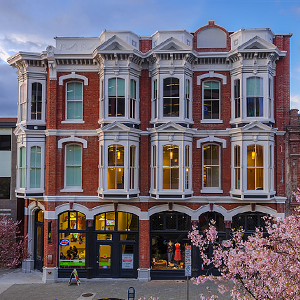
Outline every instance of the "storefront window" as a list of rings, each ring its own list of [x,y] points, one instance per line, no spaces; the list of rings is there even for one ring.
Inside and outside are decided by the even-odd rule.
[[[59,218],[59,268],[85,268],[86,242],[86,233],[84,232],[86,228],[86,219],[85,215],[79,212],[73,211],[69,211],[61,214]]]
[[[224,224],[224,217],[222,214],[215,212],[208,212],[201,214],[199,218],[199,231],[203,231],[208,229],[209,225],[211,220],[215,221],[215,226],[217,231],[225,231]]]
[[[185,267],[184,263],[185,259],[185,246],[190,245],[190,241],[187,236],[191,226],[191,221],[190,216],[182,213],[174,212],[161,212],[163,213],[158,213],[151,216],[151,266],[152,270],[183,270]]]
[[[95,230],[106,230],[111,231],[115,229],[115,213],[113,212],[106,212],[108,213],[103,213],[97,216],[96,215],[95,226]]]

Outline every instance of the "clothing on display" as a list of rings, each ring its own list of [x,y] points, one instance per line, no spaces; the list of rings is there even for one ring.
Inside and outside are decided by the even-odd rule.
[[[174,260],[176,261],[180,261],[181,259],[180,245],[181,244],[177,243],[175,245],[176,249],[175,250],[175,255]]]

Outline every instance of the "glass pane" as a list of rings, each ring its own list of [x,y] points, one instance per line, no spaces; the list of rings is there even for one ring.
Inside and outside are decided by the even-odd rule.
[[[112,240],[112,234],[97,234],[97,240]]]
[[[59,219],[59,223],[60,223],[59,227],[61,230],[65,230],[68,229],[68,212],[65,212],[61,214]]]
[[[116,95],[116,78],[111,78],[113,79],[109,79],[108,82],[108,96],[111,97],[115,97]]]
[[[171,188],[170,183],[170,177],[171,173],[170,175],[171,169],[169,168],[163,168],[163,189],[169,189]]]
[[[105,213],[103,213],[101,214],[97,216],[96,215],[95,222],[95,230],[105,230]]]
[[[118,212],[118,230],[121,231],[127,231],[127,224],[128,220],[127,219],[128,213],[122,212]]]
[[[67,119],[75,119],[75,102],[73,101],[68,101],[67,104]]]
[[[108,146],[108,166],[115,166],[116,164],[116,157],[117,159],[116,155],[117,155],[116,151],[116,147],[115,146],[117,145],[110,145],[112,146]],[[119,154],[118,154],[119,156],[121,155]]]
[[[172,98],[171,102],[172,101],[171,111],[172,109],[171,116],[174,117],[178,117],[179,115],[179,98]]]
[[[206,187],[211,187],[211,168],[209,167],[204,166],[203,169],[203,186]]]
[[[262,117],[263,115],[263,98],[256,98],[256,116]]]
[[[75,106],[74,104],[74,119],[82,119],[82,101],[78,101],[74,102]]]
[[[124,189],[124,168],[122,167],[123,168],[118,167],[117,170],[117,187],[115,188],[120,189]]]
[[[134,234],[121,234],[120,236],[120,240],[124,240],[127,241],[125,240],[135,241],[136,239],[136,235]]]
[[[219,165],[219,146],[215,145],[211,145],[211,164],[214,165]]]
[[[211,173],[212,179],[211,177],[212,181],[211,186],[214,187],[219,187],[219,168],[218,166],[214,166],[210,168],[212,169],[211,170],[212,174]]]
[[[219,119],[219,101],[211,101],[211,118],[214,119]]]
[[[179,168],[172,168],[171,171],[171,189],[179,189]]]
[[[250,190],[255,190],[255,169],[253,168],[247,168],[247,189]]]
[[[179,147],[175,146],[171,146],[173,147],[170,147],[170,160],[171,166],[179,166]]]
[[[263,168],[257,168],[256,171],[256,190],[263,190]]]
[[[131,98],[137,99],[136,98],[136,81],[132,79],[131,80]]]
[[[211,119],[212,117],[211,113],[212,111],[212,101],[204,101],[203,111],[204,119]]]
[[[256,166],[259,167],[263,167],[263,146],[259,145],[256,145]]]
[[[204,99],[211,99],[212,97],[211,93],[211,89],[204,89]]]
[[[116,177],[115,179],[116,168],[110,168],[112,167],[108,168],[108,189],[115,189],[116,187],[116,182],[115,184]]]
[[[44,222],[44,212],[41,210],[40,209],[37,215],[37,221],[40,222]]]
[[[151,230],[163,230],[164,228],[164,214],[162,213],[157,213],[151,216]]]
[[[74,165],[81,165],[82,155],[81,150],[82,152],[82,149],[80,145],[73,145],[74,153]]]
[[[171,99],[169,98],[164,98],[163,101],[163,113],[164,117],[170,117],[171,115]]]
[[[205,82],[204,83],[204,90],[210,90],[212,87],[212,82],[211,81],[207,81]]]
[[[204,165],[210,165],[211,163],[211,145],[204,145],[203,149],[204,153]]]
[[[139,219],[137,215],[131,214],[129,212],[128,217],[128,230],[133,231],[137,231],[138,229]]]
[[[134,146],[130,146],[130,165],[131,167],[135,167],[135,151],[136,147]]]
[[[43,259],[42,258],[42,253],[41,248],[43,235],[42,237],[42,230],[41,226],[37,226],[37,233],[36,250],[36,258],[39,260]]]
[[[78,213],[78,227],[77,225],[78,230],[85,230],[86,228],[86,216],[83,214],[79,212]]]
[[[120,97],[125,97],[125,80],[120,78],[117,78],[117,96]]]
[[[111,98],[110,96],[109,101],[108,115],[112,117],[116,115],[116,98]]]
[[[125,98],[117,98],[117,116],[125,116]]]
[[[75,91],[74,100],[81,100],[83,99],[82,94],[82,83],[80,83],[76,82],[75,84],[74,82]]]
[[[177,221],[176,218],[177,214],[175,213],[166,213],[166,229],[169,230],[174,230],[176,229],[176,225]]]
[[[179,213],[178,214],[178,230],[186,231],[190,230],[191,226],[191,217],[185,214]]]
[[[110,269],[111,267],[111,246],[109,245],[99,245],[99,259],[98,264],[99,262],[99,269]]]
[[[108,230],[114,230],[115,228],[115,212],[107,212],[106,214],[105,229]]]
[[[126,244],[121,246],[122,250],[122,269],[133,269],[134,258],[133,249],[134,251],[134,246],[132,245],[126,245]]]
[[[253,167],[255,166],[255,162],[256,152],[255,145],[250,145],[248,146],[247,147],[247,166],[249,167]]]
[[[67,100],[74,100],[75,98],[75,89],[74,84],[76,83],[72,82],[71,83],[67,83]]]
[[[116,145],[117,155],[116,165],[119,166],[124,166],[124,146],[118,145]]]
[[[216,89],[212,89],[212,99],[219,99],[219,91],[218,86]]]
[[[59,268],[68,268],[85,269],[85,261],[86,241],[86,237],[85,233],[60,233],[59,250],[60,255],[59,262]]]

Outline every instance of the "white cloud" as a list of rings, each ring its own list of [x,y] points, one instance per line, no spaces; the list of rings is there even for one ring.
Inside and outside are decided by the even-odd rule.
[[[297,95],[291,95],[290,101],[291,103],[291,109],[299,109],[300,111],[300,94],[295,94]]]

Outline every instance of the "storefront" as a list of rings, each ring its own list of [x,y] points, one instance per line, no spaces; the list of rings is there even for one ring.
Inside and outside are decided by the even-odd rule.
[[[75,211],[68,211],[59,215],[59,241],[58,250],[59,255],[58,259],[59,273],[59,277],[68,277],[72,269],[76,268],[81,277],[135,278],[137,278],[138,260],[138,225],[139,219],[136,215],[125,212],[107,212],[96,215],[94,219],[93,226],[88,227],[85,214]]]

